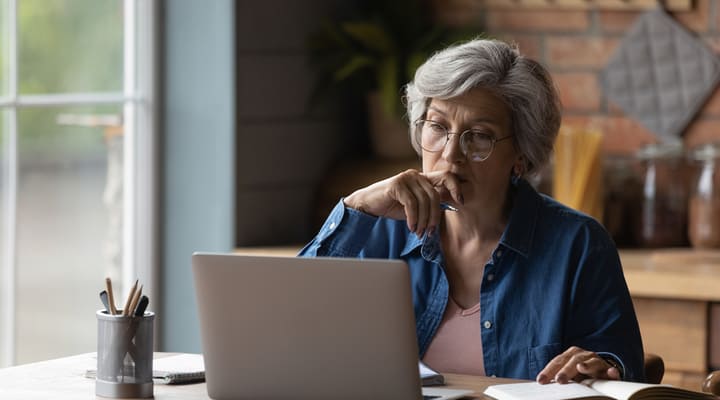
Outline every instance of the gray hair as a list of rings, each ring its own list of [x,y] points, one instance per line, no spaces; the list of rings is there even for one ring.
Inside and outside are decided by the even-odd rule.
[[[483,88],[491,91],[504,101],[510,112],[511,132],[516,147],[526,161],[525,172],[531,174],[538,171],[549,159],[560,126],[561,108],[557,92],[548,71],[537,62],[521,55],[516,47],[498,40],[476,39],[449,47],[436,53],[417,69],[414,80],[406,85],[406,101],[412,145],[419,154],[423,153],[418,142],[420,133],[414,122],[425,116],[431,99],[448,99],[462,95],[476,88]]]

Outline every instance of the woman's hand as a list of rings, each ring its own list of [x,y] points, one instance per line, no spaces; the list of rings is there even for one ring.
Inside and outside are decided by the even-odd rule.
[[[543,384],[549,383],[553,380],[558,383],[564,384],[570,382],[571,380],[578,381],[588,378],[592,378],[612,380],[620,380],[620,371],[606,362],[606,361],[595,353],[575,346],[573,346],[561,354],[552,359],[538,375],[536,379],[538,383]]]
[[[430,234],[439,225],[441,214],[441,202],[451,200],[457,204],[462,204],[463,200],[458,177],[447,171],[440,171],[424,173],[411,169],[389,178],[356,191],[344,199],[345,205],[371,215],[401,220],[405,218],[409,230],[420,236],[427,230]]]

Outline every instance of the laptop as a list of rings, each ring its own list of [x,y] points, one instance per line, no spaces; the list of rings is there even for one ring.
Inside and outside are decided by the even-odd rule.
[[[348,258],[307,258],[252,256],[232,254],[194,253],[192,263],[208,394],[212,399],[373,399],[418,400],[426,397],[440,400],[460,398],[473,392],[440,388],[421,388],[418,366],[417,343],[408,268],[404,261]]]

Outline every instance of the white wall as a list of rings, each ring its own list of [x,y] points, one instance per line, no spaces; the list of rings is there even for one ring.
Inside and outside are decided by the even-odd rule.
[[[199,352],[200,348],[196,309],[191,277],[191,254],[195,251],[230,251],[234,246],[234,193],[235,137],[234,0],[197,1],[193,0],[171,0],[163,3],[163,69],[159,75],[163,86],[162,178],[161,215],[162,268],[160,272],[162,304],[157,317],[161,350]]]

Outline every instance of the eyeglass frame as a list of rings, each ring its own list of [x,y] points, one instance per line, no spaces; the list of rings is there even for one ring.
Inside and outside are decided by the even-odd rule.
[[[466,157],[468,156],[467,151],[462,144],[463,143],[462,138],[467,133],[482,135],[490,138],[491,145],[487,155],[483,158],[479,159],[473,159],[472,162],[482,162],[488,159],[492,155],[496,143],[512,137],[515,135],[511,134],[498,138],[490,134],[485,133],[473,132],[472,128],[459,132],[453,132],[444,125],[439,122],[433,120],[420,118],[414,122],[415,128],[421,130],[420,134],[417,136],[418,144],[421,149],[433,153],[443,152],[450,139],[450,135],[457,135],[461,150]],[[422,131],[425,123],[430,123],[443,128],[446,133],[445,138],[445,142],[439,150],[429,150],[422,146]]]

